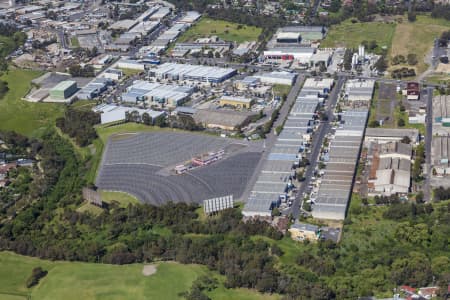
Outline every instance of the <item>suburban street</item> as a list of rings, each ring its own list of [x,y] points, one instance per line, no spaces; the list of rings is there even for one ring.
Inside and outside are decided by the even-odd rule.
[[[271,132],[266,135],[266,137],[262,156],[254,172],[252,177],[249,181],[246,191],[243,193],[242,200],[246,202],[255,183],[259,175],[269,153],[271,148],[273,147],[277,139],[274,129],[278,126],[282,124],[287,117],[290,111],[292,105],[295,101],[299,93],[305,79],[305,76],[299,75],[296,80],[290,92],[287,97],[286,101],[282,107],[281,107],[279,115],[276,121],[273,125]]]
[[[431,194],[430,190],[431,188],[430,184],[431,176],[431,163],[432,165],[431,157],[432,139],[433,109],[432,101],[433,97],[433,87],[427,87],[426,91],[427,91],[426,97],[427,101],[427,114],[426,123],[425,146],[425,161],[426,175],[425,180],[424,197],[424,201],[427,202],[431,201]]]
[[[313,136],[312,150],[309,157],[310,165],[307,167],[304,175],[305,179],[301,184],[298,190],[297,195],[295,199],[291,208],[291,212],[294,218],[297,219],[301,211],[301,207],[303,199],[303,193],[305,193],[310,182],[317,164],[317,161],[319,157],[321,147],[324,139],[326,135],[330,131],[332,122],[334,118],[334,114],[333,114],[339,95],[339,93],[342,88],[345,81],[345,77],[341,76],[338,79],[336,84],[328,98],[327,104],[327,108],[326,113],[328,117],[328,120],[320,124],[319,129]]]

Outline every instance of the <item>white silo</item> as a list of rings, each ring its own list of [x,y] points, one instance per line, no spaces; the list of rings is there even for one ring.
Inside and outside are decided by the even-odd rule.
[[[359,45],[359,49],[358,52],[359,56],[363,61],[365,58],[365,49],[364,45]]]
[[[358,63],[358,61],[359,57],[357,53],[354,53],[352,59],[352,66],[355,67]]]

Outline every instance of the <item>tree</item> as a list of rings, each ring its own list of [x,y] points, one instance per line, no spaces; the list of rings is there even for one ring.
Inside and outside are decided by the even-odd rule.
[[[408,136],[404,136],[401,140],[401,143],[408,144],[412,143],[411,142],[410,138]]]
[[[408,12],[408,21],[411,22],[415,22],[416,20],[416,13],[412,11],[410,12]]]
[[[162,115],[154,119],[154,125],[160,127],[165,127],[166,123],[165,122],[165,117],[166,116]]]
[[[369,122],[369,127],[372,128],[376,128],[380,126],[379,122],[377,120],[373,120]]]
[[[221,56],[220,52],[216,51],[215,54],[215,58],[219,59]]]
[[[149,114],[145,112],[145,113],[142,114],[142,123],[146,125],[152,125],[152,119]]]
[[[419,191],[416,195],[416,202],[419,203],[423,203],[424,198],[424,194],[423,191]]]
[[[381,56],[375,64],[375,68],[377,69],[379,73],[384,73],[386,70],[388,66],[387,62],[384,56]]]
[[[408,64],[411,65],[416,65],[418,63],[417,56],[416,54],[408,54],[407,59]]]
[[[399,118],[401,119],[398,119],[397,123],[398,127],[404,127],[405,126],[405,122],[403,118]]]
[[[41,278],[45,277],[46,276],[48,272],[40,267],[36,267],[34,268],[33,268],[31,276],[28,278],[26,284],[27,288],[30,288],[38,284]]]

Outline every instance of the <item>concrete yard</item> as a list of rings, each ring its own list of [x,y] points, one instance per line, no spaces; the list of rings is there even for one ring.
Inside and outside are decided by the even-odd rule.
[[[169,201],[199,203],[206,199],[233,194],[235,199],[239,199],[244,194],[248,183],[261,157],[261,148],[255,144],[237,140],[221,138],[200,134],[173,132],[152,132],[119,137],[115,136],[110,139],[106,148],[97,180],[97,186],[104,190],[120,191],[129,193],[137,197],[141,201],[156,205],[161,205]],[[176,165],[183,164],[194,156],[222,149],[226,152],[224,158],[207,166],[199,167],[180,175],[175,175],[173,169]]]

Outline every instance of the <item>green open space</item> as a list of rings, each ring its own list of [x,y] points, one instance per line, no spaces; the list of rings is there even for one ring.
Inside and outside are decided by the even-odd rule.
[[[117,201],[122,207],[126,207],[130,204],[135,204],[139,203],[139,202],[136,197],[124,192],[110,191],[103,191],[103,190],[99,193],[101,193],[102,201],[109,203],[113,201]]]
[[[262,29],[258,27],[234,23],[222,20],[218,20],[205,17],[203,17],[200,21],[187,30],[178,40],[180,42],[184,42],[194,40],[200,38],[212,36],[214,35],[226,41],[241,43],[247,41],[257,41]]]
[[[70,43],[72,47],[76,48],[80,47],[79,41],[77,37],[71,37],[70,39]]]
[[[364,41],[369,41],[375,40],[378,46],[377,49],[380,49],[385,46],[389,49],[391,46],[396,26],[396,24],[379,22],[352,23],[349,19],[339,24],[331,26],[327,35],[320,45],[324,48],[329,47],[339,47],[356,48]]]
[[[68,300],[89,299],[180,299],[179,293],[189,290],[194,280],[200,275],[209,274],[206,267],[198,265],[186,265],[175,263],[157,263],[157,270],[155,274],[148,276],[142,274],[144,264],[118,265],[58,261],[54,262],[19,255],[9,252],[0,252],[0,298],[11,300],[27,299],[27,295],[33,299],[64,299]],[[279,299],[275,296],[263,295],[248,289],[226,289],[223,285],[224,278],[215,273],[210,273],[220,281],[218,287],[207,294],[213,299],[229,299],[259,300]],[[38,285],[29,289],[24,285],[33,268],[39,266],[48,271],[47,276],[42,279]]]
[[[138,74],[142,72],[141,70],[132,69],[124,68],[120,68],[120,69],[123,73],[123,75],[130,77]]]
[[[282,97],[284,95],[288,95],[292,87],[288,85],[284,85],[278,84],[273,86],[273,90],[274,96],[278,96]]]
[[[13,130],[19,133],[30,136],[39,136],[44,130],[50,126],[54,126],[56,118],[62,116],[64,111],[64,105],[49,103],[31,103],[21,99],[31,90],[31,80],[39,76],[40,72],[18,69],[11,69],[0,78],[8,83],[9,90],[4,97],[0,101],[0,130]]]
[[[428,67],[424,60],[432,48],[434,39],[439,37],[442,32],[448,30],[450,27],[450,21],[442,19],[437,19],[424,15],[418,15],[416,22],[408,22],[405,17],[402,23],[397,24],[392,42],[391,57],[398,55],[404,55],[405,57],[409,54],[417,54],[418,63],[415,67],[417,75],[424,72]],[[396,69],[402,67],[402,65],[391,66],[391,69]]]

